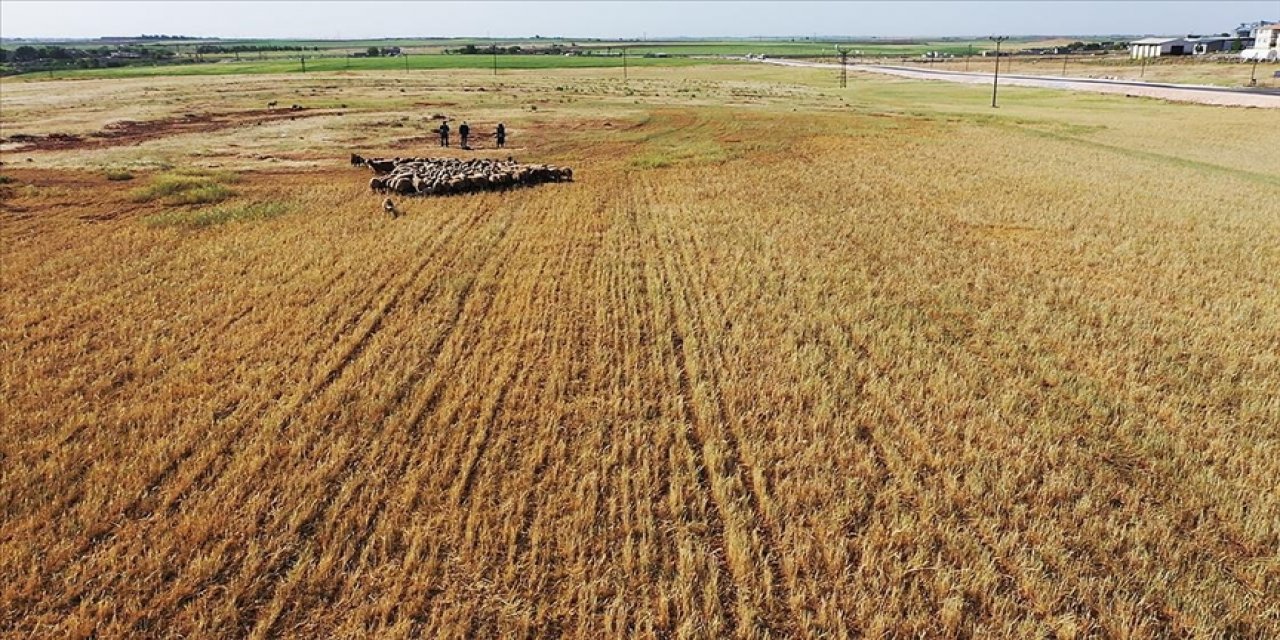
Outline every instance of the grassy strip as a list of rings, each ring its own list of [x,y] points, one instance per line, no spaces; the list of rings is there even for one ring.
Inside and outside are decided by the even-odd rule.
[[[253,202],[236,205],[226,205],[210,208],[191,210],[173,210],[143,218],[146,225],[154,227],[170,227],[196,229],[209,227],[235,221],[252,221],[273,218],[288,212],[291,208],[282,202]]]
[[[282,73],[302,73],[302,65],[298,58],[292,58],[253,62],[227,62],[196,64],[56,71],[51,74],[53,78],[112,78],[170,76],[198,76]],[[494,63],[493,57],[484,55],[458,55],[428,54],[403,57],[366,58],[348,58],[342,57],[306,58],[306,74],[315,72],[435,70],[442,69],[490,69]],[[500,55],[496,57],[499,70],[622,67],[622,59],[616,56]],[[718,63],[713,59],[677,57],[667,58],[647,58],[628,55],[627,66],[683,66]],[[34,74],[28,77],[34,80],[48,79],[49,74]]]
[[[172,205],[207,204],[220,202],[236,194],[225,184],[234,182],[238,179],[233,173],[227,172],[203,173],[173,172],[157,175],[149,185],[135,189],[130,194],[133,201],[138,203],[157,201]]]

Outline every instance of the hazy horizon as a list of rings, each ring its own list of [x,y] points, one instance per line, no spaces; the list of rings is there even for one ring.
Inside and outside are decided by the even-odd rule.
[[[45,1],[10,0],[0,4],[0,36],[9,39],[77,39],[158,34],[227,39],[262,39],[505,38],[554,37],[618,39],[797,37],[861,37],[904,38],[981,36],[986,34],[1083,36],[1212,33],[1223,32],[1242,22],[1280,18],[1280,1],[1182,2],[1175,1],[937,2],[690,2],[319,2],[185,2],[181,3]]]

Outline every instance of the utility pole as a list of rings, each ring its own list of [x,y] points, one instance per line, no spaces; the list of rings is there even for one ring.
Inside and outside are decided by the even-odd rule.
[[[497,55],[497,49],[496,44],[491,44],[492,59],[493,75],[497,76],[498,72]]]
[[[1008,39],[1008,36],[992,36],[988,38],[996,43],[995,58],[995,72],[993,78],[992,108],[997,108],[997,98],[1000,55],[1000,46],[1002,42]]]
[[[1062,76],[1065,77],[1067,76],[1067,66],[1069,58],[1070,50],[1069,47],[1064,55],[1063,60],[1063,65]]]
[[[1144,55],[1141,60],[1141,66],[1140,77],[1145,77],[1145,69],[1147,62],[1147,57],[1148,56]]]
[[[401,54],[404,60],[405,71],[408,72],[409,70],[409,56],[407,52]]]
[[[841,64],[840,83],[840,88],[846,88],[847,84],[847,61],[849,49],[836,46],[835,48],[839,55]]]
[[[968,72],[970,65],[970,61],[972,57],[973,45],[969,43],[968,48],[968,52],[965,59],[965,71]]]
[[[621,48],[622,54],[622,59],[624,74],[624,84],[627,82],[628,78],[627,55],[626,57],[627,50],[626,47]]]
[[[304,74],[306,71],[305,61],[305,57],[300,55],[301,69]]]
[[[1252,66],[1250,86],[1255,87],[1257,86],[1256,71],[1259,61],[1259,57],[1254,57]]]

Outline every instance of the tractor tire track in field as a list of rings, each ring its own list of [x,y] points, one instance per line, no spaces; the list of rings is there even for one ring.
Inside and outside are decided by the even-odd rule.
[[[453,356],[450,362],[460,365],[471,361],[482,336],[491,325],[491,311],[499,293],[498,285],[483,287],[488,293],[478,298],[473,294],[482,273],[487,281],[500,282],[510,263],[516,245],[492,252],[459,293],[449,324],[452,330],[433,346],[432,351],[437,357],[443,355],[450,344],[457,347],[446,351]],[[464,406],[456,403],[444,414],[438,414],[439,403],[453,378],[442,372],[445,366],[437,362],[431,371],[435,376],[420,394],[421,400],[405,408],[409,411],[404,430],[406,442],[418,442],[426,420],[430,417],[444,425],[455,425]],[[423,474],[437,468],[422,457],[428,453],[427,447],[418,447],[398,464],[391,483],[412,489],[401,494],[401,509],[411,512],[420,509],[419,498],[424,489]],[[423,601],[411,604],[405,601],[405,583],[397,583],[394,588],[399,605],[389,614],[393,619],[408,618],[416,621],[424,619],[424,611],[438,591],[428,590]],[[483,413],[478,430],[492,429],[487,423],[495,420],[518,369],[513,365],[509,370],[491,379],[499,380],[496,400],[486,402],[491,408],[487,414]],[[458,505],[465,503],[468,494],[470,481],[463,481],[466,472],[456,467],[442,472],[445,477],[454,476],[454,481],[448,489],[441,488],[439,494],[449,496],[448,503]],[[473,466],[479,462],[487,437],[473,431],[463,438]],[[380,528],[388,496],[379,509],[379,518],[371,523],[356,546],[356,553],[364,557],[366,544]],[[494,242],[495,246],[506,239],[518,212],[512,214]],[[463,315],[476,320],[462,323]]]
[[[799,620],[780,560],[776,529],[763,505],[765,501],[754,479],[754,473],[742,451],[741,438],[728,419],[715,369],[726,365],[713,345],[707,323],[710,318],[721,318],[723,312],[718,302],[693,292],[700,287],[694,280],[694,267],[688,248],[693,238],[676,238],[676,221],[668,208],[664,221],[655,219],[653,226],[663,234],[657,239],[659,255],[664,256],[666,290],[672,297],[670,312],[679,370],[681,393],[696,436],[692,442],[702,450],[704,459],[711,459],[720,478],[711,485],[723,522],[734,522],[735,530],[728,531],[730,538],[745,542],[745,548],[738,550],[746,557],[730,558],[739,582],[739,603],[748,615],[758,607],[763,610],[762,619],[752,620],[745,614],[740,621],[755,626],[766,635],[795,635]],[[742,585],[750,585],[749,595],[762,601],[744,603]],[[692,356],[684,344],[690,337],[699,348]],[[746,504],[746,511],[727,516],[726,512],[741,504]],[[760,585],[749,572],[752,567],[764,578]],[[698,381],[706,384],[704,393],[698,393]],[[662,205],[650,203],[655,215]],[[705,353],[709,366],[700,366]],[[645,192],[656,193],[652,187]]]
[[[482,297],[481,301],[473,304],[475,287],[480,275],[496,263],[502,266],[493,277],[500,278],[510,260],[499,260],[499,256],[505,258],[516,251],[517,244],[501,251],[493,251],[459,293],[447,325],[448,329],[436,339],[428,350],[432,373],[443,369],[438,361],[447,343],[463,333],[458,330],[468,325],[460,321],[468,307],[480,306],[473,315],[480,320],[470,325],[473,329],[468,336],[457,341],[463,346],[452,361],[461,363],[469,360],[483,328],[497,297],[496,287],[489,288],[491,293]],[[405,430],[407,442],[417,442],[421,431],[421,422],[426,413],[436,407],[440,395],[449,380],[446,376],[438,375],[423,392],[424,401],[415,407],[404,407],[411,412]],[[387,499],[380,501],[376,515],[361,536],[353,545],[353,556],[364,557],[366,544],[377,530],[387,506]],[[410,467],[421,459],[413,455],[404,455],[390,475],[389,484],[401,484]],[[493,406],[491,420],[496,419],[516,371],[514,367],[506,375],[497,376],[504,380]],[[513,213],[492,244],[496,247],[505,240],[514,221]],[[425,376],[426,369],[418,369],[412,374],[407,382],[412,388],[418,388]],[[483,452],[484,442],[482,441],[473,466]],[[457,505],[466,501],[466,495],[455,498]],[[466,480],[464,491],[469,491],[470,480]],[[453,422],[457,412],[449,417],[449,422]]]
[[[199,445],[210,443],[206,433],[192,429],[186,445],[176,456],[171,457],[147,482],[145,486],[121,507],[108,510],[121,517],[99,518],[99,522],[114,522],[109,526],[99,526],[91,529],[92,533],[84,538],[81,545],[46,561],[51,563],[51,570],[59,570],[77,559],[83,560],[94,553],[99,546],[117,534],[120,529],[136,521],[144,520],[160,509],[165,509],[165,516],[172,516],[186,490],[198,486],[201,481],[215,472],[211,463],[227,456],[243,431],[254,422],[250,417],[237,421],[230,420],[235,416],[249,411],[242,395],[228,405],[234,408],[227,414],[214,419],[215,424],[226,421],[239,422],[239,427],[223,433],[222,446],[206,465],[201,468],[190,481],[169,496],[158,496],[159,490],[177,474],[182,464],[192,458],[200,449]],[[84,497],[84,491],[78,491],[63,504],[46,509],[50,517],[65,513],[79,504]],[[78,467],[79,475],[84,476],[92,466],[86,464]],[[344,331],[355,321],[354,316],[339,331]],[[80,486],[78,482],[64,484],[71,489]],[[265,334],[257,343],[261,344],[270,338]],[[305,264],[290,272],[296,274],[304,268]],[[258,407],[270,404],[268,400],[259,403]],[[64,437],[73,438],[76,434],[71,432]],[[82,425],[75,432],[85,431]],[[222,328],[229,328],[229,323]]]
[[[424,393],[425,401],[418,407],[405,406],[405,402],[420,386],[429,373],[437,372],[442,368],[439,360],[446,344],[456,336],[462,327],[461,318],[471,299],[476,279],[472,277],[456,295],[452,312],[443,324],[445,328],[428,346],[423,356],[426,365],[416,368],[398,385],[392,401],[395,408],[382,419],[384,423],[401,414],[401,408],[411,412],[411,417],[407,422],[407,442],[416,442],[419,437],[423,409],[433,407],[445,382],[445,377],[437,377]],[[363,558],[366,544],[375,532],[387,507],[387,500],[380,500],[376,509],[365,530],[353,544],[352,558],[358,556]],[[407,454],[395,463],[394,469],[389,475],[389,483],[395,483],[403,478],[414,459],[412,455]],[[439,286],[431,286],[418,297],[418,305],[439,292]],[[489,296],[478,314],[480,318],[488,317],[493,299]],[[463,360],[470,354],[469,348],[460,354]],[[505,228],[495,245],[505,236]],[[465,341],[466,345],[474,345],[475,341]]]
[[[261,300],[253,300],[244,305],[211,333],[199,340],[192,340],[188,351],[174,358],[180,360],[192,357],[209,344],[222,345],[221,337],[229,333],[233,326],[253,312],[261,304]],[[80,482],[65,482],[69,495],[60,504],[56,501],[43,509],[44,516],[35,515],[28,526],[36,526],[72,509],[83,499],[85,493],[76,490]],[[162,470],[136,497],[121,510],[125,513],[133,512],[132,518],[146,517],[150,512],[139,512],[139,503],[155,493],[178,469],[167,464]],[[55,450],[65,448],[85,433],[89,423],[83,422],[56,436],[59,440],[52,446],[45,447],[44,458],[38,464],[47,463],[50,455]],[[212,420],[216,424],[229,420],[249,406],[244,402],[246,394],[242,393],[218,403],[221,407],[232,407],[215,413]],[[321,261],[318,257],[306,262],[293,263],[282,280],[290,280]],[[192,437],[189,442],[190,446],[177,456],[181,462],[193,455],[197,444],[207,442],[207,438]],[[247,350],[252,351],[273,338],[270,334],[264,333]],[[347,272],[339,268],[321,289],[327,289]],[[330,320],[341,310],[335,305],[319,326],[327,326]],[[85,474],[92,465],[79,465],[80,474]],[[264,400],[259,407],[270,403]],[[344,332],[349,324],[339,331]],[[113,291],[122,287],[118,285]]]
[[[730,463],[735,467],[740,467],[754,521],[759,523],[765,549],[765,559],[772,570],[772,586],[776,586],[778,596],[787,607],[791,622],[798,625],[800,618],[787,581],[796,579],[795,574],[786,572],[782,563],[783,553],[778,543],[778,527],[769,498],[764,473],[759,474],[762,480],[757,483],[757,472],[763,471],[757,462],[744,455],[741,443],[742,435],[730,419],[722,392],[721,373],[730,369],[720,348],[706,348],[711,364],[705,370],[710,387],[716,421],[726,426],[722,431],[730,454]],[[697,299],[690,302],[690,308],[704,308],[705,312],[694,315],[701,325],[702,343],[710,347],[714,326],[723,327],[722,319],[727,317],[721,290],[713,286],[706,286],[707,278],[694,273],[694,254],[703,250],[700,235],[693,233],[687,236],[685,242],[676,242],[673,235],[671,250],[684,261],[681,269],[686,281],[685,292],[693,294]],[[670,233],[675,229],[675,220],[671,217],[666,227]]]
[[[414,279],[445,250],[450,239],[475,227],[484,219],[483,212],[477,211],[471,216],[458,222],[427,251],[417,267],[397,285],[396,292],[386,298],[374,313],[378,314],[357,340],[357,345],[367,344],[373,333],[369,328],[381,325],[381,320],[390,309],[390,302],[397,301]],[[229,457],[234,453],[237,443],[250,426],[260,424],[249,415],[226,434],[217,450],[181,492],[162,501],[170,513],[182,499],[183,494],[198,487],[201,478],[226,477],[216,463],[223,460],[230,464]],[[334,369],[339,365],[342,370],[354,361],[354,346],[350,346],[335,357],[338,363],[327,368],[323,377],[315,376],[307,391],[295,397],[283,410],[283,415],[278,419],[276,430],[286,428],[294,413],[335,381]],[[196,450],[192,449],[184,454],[174,463],[168,465],[147,485],[153,488],[141,494],[123,508],[121,514],[135,508],[145,496],[159,489],[173,474],[181,463],[193,456]],[[117,518],[114,527],[91,538],[76,553],[68,554],[66,561],[89,556],[130,520]],[[335,335],[341,335],[358,323],[362,313],[358,312],[351,315]],[[394,272],[380,282],[372,297],[376,297],[385,290],[394,279]],[[265,456],[258,458],[263,466],[273,458]],[[341,343],[335,339],[329,349],[331,353]],[[174,573],[173,580],[180,579],[181,573]],[[77,596],[71,594],[68,600],[74,600]]]
[[[651,251],[639,251],[645,257],[647,277],[642,280],[643,297],[648,300],[665,300],[661,307],[652,309],[660,320],[655,322],[655,329],[668,333],[675,370],[675,392],[679,395],[682,415],[681,436],[691,459],[695,483],[700,493],[706,496],[712,507],[706,535],[710,548],[709,555],[718,571],[717,582],[718,605],[728,628],[741,635],[743,625],[758,626],[749,616],[752,607],[743,606],[746,595],[740,592],[749,581],[741,572],[741,565],[732,560],[728,537],[743,534],[732,529],[726,514],[731,500],[718,488],[722,484],[710,475],[707,457],[709,428],[700,418],[694,406],[695,399],[690,378],[690,362],[684,348],[684,335],[680,329],[680,316],[675,299],[678,293],[671,279],[670,265],[652,262],[647,256],[661,254],[662,247],[656,229],[650,229],[646,243],[652,247]],[[633,206],[643,207],[650,225],[655,225],[652,201],[646,198]],[[741,608],[748,613],[748,619],[741,619]],[[641,189],[641,193],[650,193],[649,189]],[[651,279],[655,287],[648,286]]]
[[[291,553],[276,567],[267,573],[275,577],[269,589],[271,593],[265,606],[266,615],[245,616],[254,620],[252,637],[273,637],[289,596],[287,580],[302,556],[303,546],[316,534],[320,520],[328,514],[339,492],[335,489],[329,492],[316,508],[314,513],[297,528],[298,538]],[[408,287],[433,260],[428,257],[399,290],[390,304],[383,307],[382,312],[358,342],[358,347],[343,358],[340,370],[329,374],[324,389],[332,384],[360,355],[375,333],[381,328],[382,322],[395,307]],[[336,488],[345,486],[363,461],[376,459],[383,451],[371,445],[359,459],[348,458],[337,481],[328,484]],[[501,255],[506,256],[505,251],[497,250],[507,237],[515,215],[508,213],[496,237],[492,241],[488,255],[477,273],[483,273]],[[456,305],[457,313],[435,344],[443,345],[459,328],[458,318],[474,292],[477,276],[470,279]],[[493,405],[495,412],[500,405],[515,371],[514,366],[504,379],[498,397]],[[480,318],[487,317],[497,292],[493,289],[483,304]],[[384,418],[378,426],[374,440],[387,433],[390,420]],[[504,267],[511,261],[503,260],[498,263]],[[503,272],[500,267],[495,279]],[[452,257],[458,259],[459,253]]]

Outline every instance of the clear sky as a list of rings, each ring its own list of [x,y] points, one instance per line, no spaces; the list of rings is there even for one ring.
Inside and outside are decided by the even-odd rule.
[[[994,33],[1025,35],[1183,34],[1220,32],[1246,21],[1280,19],[1280,0],[1226,1],[1013,1],[977,2],[955,1],[881,2],[671,2],[649,1],[613,2],[376,2],[328,1],[324,2],[158,1],[140,2],[3,0],[0,4],[0,35],[7,37],[85,37],[172,34],[212,37],[343,39],[428,36],[517,37],[531,35],[618,38],[678,36],[790,36],[795,35],[912,36],[982,35]]]

